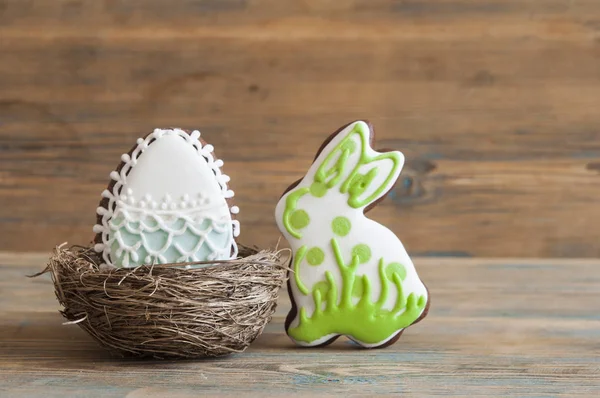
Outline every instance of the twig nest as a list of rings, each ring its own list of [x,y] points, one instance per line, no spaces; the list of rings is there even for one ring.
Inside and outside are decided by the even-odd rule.
[[[165,358],[190,358],[213,357],[244,351],[259,335],[270,320],[275,309],[279,290],[286,278],[288,267],[284,252],[260,251],[240,246],[240,258],[210,263],[195,263],[199,268],[186,269],[179,264],[166,264],[125,269],[101,267],[102,257],[91,248],[57,248],[43,273],[50,271],[58,300],[64,308],[61,312],[70,323],[78,325],[110,351],[121,356]]]

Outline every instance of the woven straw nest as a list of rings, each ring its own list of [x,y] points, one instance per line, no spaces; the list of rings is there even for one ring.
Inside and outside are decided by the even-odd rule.
[[[165,358],[189,358],[214,357],[244,351],[270,321],[275,308],[279,290],[287,277],[288,261],[282,251],[260,251],[240,246],[240,259],[197,264],[207,265],[202,268],[185,269],[179,264],[143,266],[133,269],[107,269],[100,266],[101,260],[91,248],[73,247],[68,249],[57,247],[45,270],[38,275],[50,272],[58,300],[64,308],[61,312],[70,323],[78,325],[110,351],[121,356]]]

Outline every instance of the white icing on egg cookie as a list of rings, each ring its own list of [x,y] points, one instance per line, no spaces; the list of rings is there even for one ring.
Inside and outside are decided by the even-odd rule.
[[[229,207],[227,200],[235,195],[228,187],[229,177],[221,172],[222,161],[214,158],[212,145],[203,145],[199,130],[188,133],[179,129],[156,130],[145,137],[137,140],[137,144],[130,153],[122,155],[120,168],[110,173],[112,182],[102,194],[103,200],[97,210],[98,222],[93,229],[96,234],[95,250],[100,253],[105,264],[118,267],[130,268],[142,265],[231,259],[237,257],[237,246],[234,238],[240,234],[240,224],[232,217],[240,211],[237,206]]]

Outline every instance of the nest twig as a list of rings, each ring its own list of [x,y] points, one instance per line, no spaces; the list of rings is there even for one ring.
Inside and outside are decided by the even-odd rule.
[[[287,261],[281,251],[260,251],[240,246],[240,259],[217,262],[203,268],[183,269],[180,264],[141,266],[134,269],[107,269],[100,266],[101,260],[91,248],[74,247],[69,249],[57,247],[43,273],[50,272],[58,301],[64,308],[61,312],[70,323],[77,324],[111,352],[124,356],[167,358],[191,358],[220,356],[245,350],[269,322],[275,309],[279,289],[286,279]]]

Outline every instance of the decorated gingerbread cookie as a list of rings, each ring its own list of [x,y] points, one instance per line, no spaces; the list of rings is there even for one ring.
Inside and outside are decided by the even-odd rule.
[[[285,325],[288,334],[298,345],[315,346],[327,344],[343,334],[364,347],[378,347],[392,344],[404,329],[422,319],[427,313],[429,301],[428,291],[419,278],[412,262],[398,237],[386,227],[366,217],[364,213],[382,199],[394,187],[404,163],[404,156],[398,151],[378,152],[372,149],[373,132],[367,122],[357,121],[346,126],[332,135],[322,148],[304,178],[292,185],[279,201],[276,208],[277,224],[293,249],[293,267],[288,284],[292,306]]]
[[[145,264],[181,263],[230,259],[237,257],[237,246],[235,240],[240,231],[239,222],[233,218],[240,210],[235,206],[230,206],[230,201],[234,194],[228,187],[229,177],[221,172],[223,162],[213,156],[213,147],[201,140],[199,131],[187,132],[180,129],[156,129],[144,138],[140,138],[130,152],[121,156],[121,162],[114,172],[110,172],[111,181],[108,187],[102,194],[103,198],[97,210],[97,223],[93,229],[96,234],[95,247],[106,265],[129,268]]]

